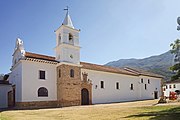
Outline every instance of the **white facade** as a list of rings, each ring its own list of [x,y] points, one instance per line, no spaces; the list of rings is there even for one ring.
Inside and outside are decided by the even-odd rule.
[[[86,69],[82,69],[82,72],[88,73],[88,80],[89,78],[92,82],[92,104],[103,103],[119,102],[124,101],[140,100],[149,99],[154,99],[154,92],[157,91],[158,93],[158,98],[161,94],[161,80],[158,78],[143,76],[133,76],[106,72],[91,70]],[[101,88],[100,81],[104,81],[104,88]],[[119,89],[116,88],[116,83],[118,82],[119,84]],[[133,90],[130,89],[131,84],[133,84]],[[143,79],[143,83],[141,83],[141,79]],[[147,89],[145,89],[145,88],[145,83],[147,87]],[[149,83],[148,84],[148,79],[151,82]]]
[[[1,84],[0,85],[0,108],[7,108],[8,106],[8,92],[12,90],[12,89],[11,85]]]
[[[31,61],[27,61],[23,60],[22,63],[22,80],[23,78],[22,85],[22,97],[21,102],[39,101],[53,101],[57,100],[57,95],[56,76],[56,66],[53,64],[49,64],[36,62],[36,63]],[[47,88],[48,92],[48,97],[38,97],[38,90],[40,87],[44,87]],[[45,79],[39,79],[39,70],[41,70],[45,71],[46,75],[45,74]]]
[[[176,92],[174,91],[179,90],[180,92],[180,82],[178,83],[166,83],[165,87],[164,85],[163,88],[163,92],[165,97],[169,97],[171,91],[172,92]]]
[[[9,78],[10,83],[11,83],[16,86],[16,90],[15,94],[16,98],[16,102],[21,102],[40,101],[53,101],[57,100],[57,96],[56,75],[56,67],[54,64],[50,64],[35,62],[23,60],[22,60],[17,63],[16,65],[12,70],[12,71]],[[47,88],[48,92],[48,97],[38,97],[38,90],[40,87],[44,87]],[[46,78],[44,79],[39,79],[39,71],[41,70],[45,71],[46,75],[45,74]]]
[[[86,69],[81,69],[81,73],[88,73],[88,77],[92,82],[92,104],[105,103],[117,102],[126,101],[140,100],[149,99],[154,99],[154,92],[158,92],[158,97],[162,96],[161,95],[161,78],[158,78],[146,76],[137,76],[127,75],[115,73],[99,71]],[[16,85],[16,102],[21,102],[42,101],[56,101],[57,99],[57,84],[56,65],[31,61],[21,60],[19,64],[14,69],[10,76],[10,79],[13,78],[11,83]],[[48,97],[38,97],[38,88],[43,87],[47,88],[48,92]],[[46,76],[45,80],[43,80],[39,79],[39,70],[47,71],[45,76]],[[100,82],[104,80],[104,88],[101,88]],[[119,89],[116,89],[116,85],[117,81],[119,84]],[[133,84],[133,90],[130,89],[131,84]],[[141,79],[143,79],[143,83],[142,84]],[[146,85],[146,90],[145,87],[145,83]],[[148,82],[149,79],[149,84]]]

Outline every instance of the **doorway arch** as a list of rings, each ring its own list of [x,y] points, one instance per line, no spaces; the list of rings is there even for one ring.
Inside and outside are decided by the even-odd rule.
[[[89,105],[89,91],[85,88],[84,87],[81,91],[81,105]]]

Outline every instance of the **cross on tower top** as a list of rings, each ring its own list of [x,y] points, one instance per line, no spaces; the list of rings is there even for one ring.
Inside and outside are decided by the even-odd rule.
[[[62,24],[70,27],[74,29],[74,27],[71,20],[69,13],[69,7],[67,5],[67,8],[63,9],[67,11],[65,18]]]
[[[69,7],[67,5],[66,7],[67,8],[63,9],[67,11],[68,14],[69,10]]]

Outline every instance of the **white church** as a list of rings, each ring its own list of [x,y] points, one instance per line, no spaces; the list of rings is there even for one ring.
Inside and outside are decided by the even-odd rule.
[[[12,89],[9,89],[7,95],[8,99],[7,106],[14,106],[20,108],[30,108],[55,107],[59,107],[79,105],[85,105],[105,103],[110,103],[126,101],[130,101],[150,99],[158,99],[161,95],[162,92],[161,87],[161,82],[163,77],[159,75],[147,72],[130,68],[126,68],[122,69],[89,63],[83,62],[80,61],[80,56],[79,35],[80,31],[74,27],[69,14],[68,11],[61,26],[55,31],[56,35],[56,43],[55,52],[56,56],[49,56],[25,51],[22,39],[17,38],[12,61],[12,66],[10,75],[8,79],[10,84],[12,85]]]

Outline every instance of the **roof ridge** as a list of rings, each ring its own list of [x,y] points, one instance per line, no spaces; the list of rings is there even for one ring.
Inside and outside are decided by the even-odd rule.
[[[154,77],[162,78],[164,77],[157,74],[151,72],[145,71],[143,70],[139,71],[135,69],[129,68],[129,70],[127,69],[120,69],[122,68],[108,66],[95,64],[93,63],[81,62],[79,63],[84,66],[82,67],[87,69],[94,70],[107,72],[116,73],[130,75],[137,76],[142,75]],[[44,60],[53,61],[58,62],[55,59],[55,57],[46,55],[40,54],[29,52],[25,52],[25,57],[34,58]]]
[[[122,69],[116,67],[112,67],[108,66],[95,64],[91,63],[81,62],[81,64],[82,64],[84,68],[94,70],[96,70],[108,72],[118,73],[122,74],[133,75],[137,76],[138,74],[133,73]]]
[[[36,55],[49,57],[54,58],[56,57],[48,55],[41,54],[30,52],[25,52],[25,56],[28,54],[32,54]]]

